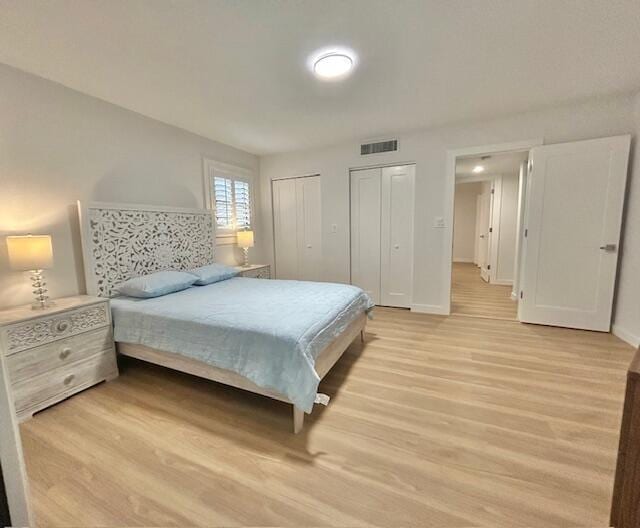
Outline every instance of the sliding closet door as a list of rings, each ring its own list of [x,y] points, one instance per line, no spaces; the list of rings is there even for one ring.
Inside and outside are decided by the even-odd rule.
[[[295,178],[296,190],[297,216],[298,277],[302,280],[319,281],[323,280],[322,257],[321,203],[321,183],[320,176]]]
[[[382,169],[381,236],[381,296],[380,304],[387,306],[404,307],[410,307],[411,303],[413,268],[413,218],[415,165],[410,165],[394,167],[386,167]]]
[[[273,206],[276,278],[281,279],[318,281],[323,280],[322,257],[321,202],[320,176],[273,180]]]
[[[350,193],[351,199],[351,282],[368,293],[376,304],[380,304],[380,247],[381,238],[380,223],[381,201],[381,168],[351,171]]]
[[[299,264],[298,259],[298,241],[297,232],[298,212],[296,198],[296,179],[273,180],[273,204],[274,226],[276,279],[298,279]]]

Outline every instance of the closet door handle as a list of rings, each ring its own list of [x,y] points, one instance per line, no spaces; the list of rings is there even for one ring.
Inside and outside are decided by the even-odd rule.
[[[394,249],[399,249],[400,247],[397,243],[395,246],[394,244]]]

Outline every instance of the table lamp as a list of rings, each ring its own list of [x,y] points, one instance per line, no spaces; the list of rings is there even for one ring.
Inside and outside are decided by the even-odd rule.
[[[33,291],[36,301],[32,306],[33,309],[44,309],[52,304],[48,299],[46,284],[43,277],[43,269],[50,269],[53,265],[53,256],[51,238],[49,235],[26,235],[22,236],[7,236],[7,244],[10,268],[19,271],[30,271]]]
[[[253,231],[249,230],[242,231],[237,231],[237,243],[238,247],[242,248],[244,253],[244,266],[247,267],[249,266],[248,253],[248,248],[254,247],[254,235]]]

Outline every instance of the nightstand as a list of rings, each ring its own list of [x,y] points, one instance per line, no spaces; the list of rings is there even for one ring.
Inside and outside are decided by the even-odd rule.
[[[108,299],[83,295],[57,299],[54,305],[44,310],[33,310],[30,305],[0,311],[0,352],[5,356],[18,419],[22,421],[29,418],[35,413],[99,382],[116,378],[118,374],[114,344],[112,334],[110,308]]]
[[[238,272],[238,276],[244,277],[266,279],[271,279],[270,265],[258,264],[253,264],[246,267],[244,266],[236,266],[235,268]]]

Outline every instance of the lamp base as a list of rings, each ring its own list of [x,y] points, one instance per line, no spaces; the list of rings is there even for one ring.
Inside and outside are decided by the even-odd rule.
[[[249,267],[250,266],[249,262],[248,253],[248,248],[243,248],[244,258],[243,266],[245,267]]]
[[[35,296],[35,302],[30,306],[34,310],[43,310],[55,304],[49,300],[48,292],[43,274],[43,270],[32,270],[31,273],[32,290]]]

